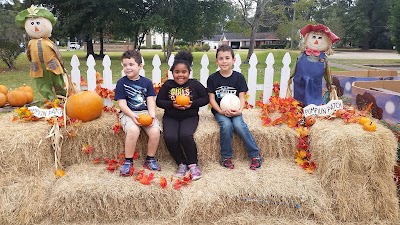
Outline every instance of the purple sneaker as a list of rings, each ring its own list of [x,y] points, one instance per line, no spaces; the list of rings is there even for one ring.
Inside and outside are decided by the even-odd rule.
[[[147,169],[157,171],[161,171],[161,167],[158,164],[156,159],[154,158],[150,159],[148,159],[144,161],[143,167]]]
[[[188,169],[187,165],[180,163],[182,164],[179,164],[177,171],[175,175],[175,176],[180,178],[186,176],[186,172],[187,174]]]
[[[199,179],[202,178],[202,175],[200,170],[197,164],[192,164],[187,167],[189,167],[191,179],[194,181]]]

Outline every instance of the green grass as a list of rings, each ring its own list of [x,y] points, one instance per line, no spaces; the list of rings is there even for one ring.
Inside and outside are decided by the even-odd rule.
[[[25,54],[21,54],[17,59],[15,64],[17,69],[10,71],[3,62],[0,62],[0,84],[6,85],[10,89],[15,89],[24,84],[32,86],[35,92],[34,95],[36,100],[42,101],[43,97],[37,92],[36,86],[34,80],[29,75],[29,62]],[[263,83],[264,73],[266,66],[265,61],[269,53],[273,53],[275,60],[274,68],[275,70],[275,75],[274,80],[279,82],[280,76],[280,71],[283,66],[282,61],[283,57],[287,50],[274,50],[257,50],[255,51],[258,61],[257,67],[258,71],[258,78],[257,80],[259,84]],[[199,75],[201,67],[200,62],[203,54],[207,54],[210,62],[208,68],[211,74],[217,69],[215,61],[215,49],[208,52],[194,52],[193,72],[194,78],[199,79]],[[61,53],[66,67],[68,71],[71,71],[71,67],[70,62],[73,55],[77,55],[80,61],[80,67],[81,75],[86,78],[86,73],[87,69],[85,55],[86,57],[86,52],[82,51],[62,51]],[[111,52],[106,54],[109,54],[111,61],[111,69],[113,73],[113,84],[121,77],[121,72],[122,68],[120,64],[122,52]],[[142,50],[142,55],[145,62],[144,69],[147,77],[151,78],[152,68],[152,61],[155,54],[158,54],[162,61],[163,59],[163,53],[159,51]],[[101,73],[103,72],[102,60],[96,60],[96,64],[95,69]],[[241,66],[242,72],[247,78],[248,71],[250,64],[242,64]],[[247,50],[237,50],[234,52],[240,55],[243,62],[247,54]],[[160,68],[163,75],[169,67],[167,63],[163,62]],[[290,52],[292,59],[291,67],[297,56],[298,50]]]

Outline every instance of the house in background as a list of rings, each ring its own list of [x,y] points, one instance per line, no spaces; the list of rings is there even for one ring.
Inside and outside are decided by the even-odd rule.
[[[244,48],[248,48],[250,44],[250,36],[242,33],[222,33],[224,34],[216,35],[209,39],[203,39],[201,42],[209,45],[211,49],[215,49],[219,46],[225,44],[230,46],[235,49]],[[282,43],[280,39],[276,35],[275,33],[269,32],[262,32],[256,34],[255,41],[255,48],[262,48],[263,45],[270,46],[278,46],[282,47],[285,43]]]

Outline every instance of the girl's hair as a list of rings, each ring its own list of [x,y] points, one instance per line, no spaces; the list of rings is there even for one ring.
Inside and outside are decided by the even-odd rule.
[[[171,67],[170,71],[172,72],[176,66],[178,64],[182,64],[186,65],[189,71],[191,71],[191,66],[193,61],[193,57],[191,53],[187,51],[181,51],[179,52],[178,52],[174,59],[174,62],[172,66]]]

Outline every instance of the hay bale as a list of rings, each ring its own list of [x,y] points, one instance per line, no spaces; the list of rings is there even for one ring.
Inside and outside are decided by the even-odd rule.
[[[52,184],[46,181],[49,179],[39,179],[33,176],[28,177],[2,177],[0,184],[0,191],[1,195],[0,202],[0,224],[6,225],[9,224],[15,225],[24,224],[33,224],[42,220],[45,215],[46,217],[46,210],[47,206],[45,200],[47,198],[50,185]],[[43,175],[48,178],[49,174]]]
[[[399,216],[399,210],[398,199],[396,195],[396,188],[393,178],[393,170],[396,158],[396,150],[397,144],[392,133],[389,130],[378,124],[376,132],[365,132],[359,124],[344,124],[343,121],[336,120],[334,121],[319,121],[310,129],[310,147],[313,154],[313,158],[317,163],[318,167],[315,174],[321,178],[321,184],[330,196],[335,200],[334,209],[338,218],[343,221],[367,221],[376,218],[385,219],[393,221],[397,220]]]
[[[1,115],[0,120],[0,141],[1,145],[0,150],[0,176],[12,175],[20,173],[31,175],[37,174],[38,173],[45,168],[49,168],[54,165],[54,159],[52,152],[50,141],[44,137],[47,136],[51,126],[45,121],[31,122],[12,122],[13,114],[11,113]]]
[[[233,215],[237,213],[251,213],[257,216],[263,216],[285,218],[302,218],[306,220],[325,222],[331,222],[334,217],[331,210],[331,199],[327,198],[316,177],[310,176],[291,162],[273,159],[266,162],[264,166],[258,171],[249,171],[249,161],[236,161],[236,170],[227,170],[215,164],[209,164],[203,167],[204,178],[178,190],[174,190],[170,181],[164,190],[157,184],[160,176],[170,177],[177,167],[171,162],[163,163],[163,171],[155,173],[154,183],[150,186],[143,185],[129,177],[119,177],[117,171],[113,173],[108,172],[103,165],[80,164],[67,168],[65,176],[59,179],[46,175],[35,180],[42,183],[41,190],[37,188],[31,191],[40,193],[39,200],[32,204],[30,198],[18,204],[18,209],[26,215],[36,215],[31,218],[17,221],[21,224],[34,222],[39,223],[46,221],[52,224],[85,222],[89,224],[104,223],[109,223],[128,220],[132,218],[139,221],[166,221],[181,224],[209,224],[219,220],[228,215]],[[2,216],[5,224],[14,224],[9,222],[19,218],[21,213],[15,214],[10,207]],[[14,187],[16,192],[30,187],[15,186],[11,184],[4,184],[3,188],[10,190]],[[23,195],[12,203],[17,204],[18,200],[27,196]]]
[[[44,139],[51,127],[45,121],[22,123],[24,122],[11,122],[11,114],[5,121],[9,126],[2,127],[5,135],[1,137],[6,146],[12,146],[4,149],[0,159],[8,159],[0,162],[0,167],[3,173],[19,173],[31,175],[36,174],[44,168],[49,168],[53,163],[54,153],[49,139]],[[114,113],[103,113],[103,115],[98,119],[84,123],[76,127],[77,135],[71,139],[63,128],[62,131],[63,138],[61,161],[65,167],[78,163],[90,162],[96,158],[110,158],[124,152],[124,143],[125,135],[122,131],[118,134],[114,134],[112,128],[118,120]],[[255,109],[253,110],[245,110],[243,116],[259,147],[262,155],[266,158],[277,157],[288,158],[292,158],[296,143],[296,135],[294,131],[286,126],[268,127],[263,127],[259,115],[260,111]],[[205,164],[212,162],[217,162],[220,160],[219,127],[210,111],[200,113],[200,118],[199,125],[194,137],[198,145],[198,154],[200,163]],[[234,134],[233,139],[233,157],[236,159],[247,159],[247,154],[242,141],[238,135]],[[148,136],[142,132],[137,144],[137,149],[142,160],[146,155]],[[169,160],[172,158],[166,148],[163,138],[161,138],[157,155],[160,160]],[[94,152],[88,155],[82,152],[83,145],[90,145],[94,147]],[[157,110],[157,116],[161,122],[162,120],[163,111]],[[41,147],[37,148],[37,144],[41,140]],[[19,129],[24,131],[18,133]],[[34,170],[30,169],[35,166]]]

